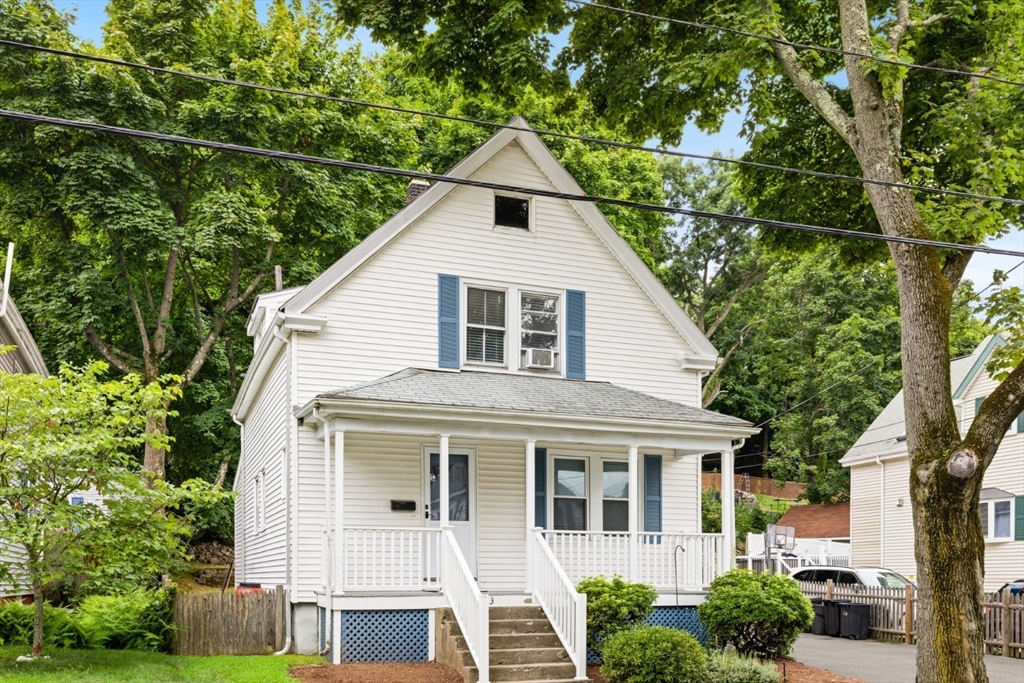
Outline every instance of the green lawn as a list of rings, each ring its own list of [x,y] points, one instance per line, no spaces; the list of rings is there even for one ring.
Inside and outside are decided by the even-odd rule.
[[[2,646],[0,650],[0,682],[5,683],[295,683],[295,679],[288,677],[289,666],[323,663],[323,659],[315,656],[248,656],[190,657],[131,651],[49,649],[47,653],[52,659],[17,665],[15,659],[29,650],[23,646]]]

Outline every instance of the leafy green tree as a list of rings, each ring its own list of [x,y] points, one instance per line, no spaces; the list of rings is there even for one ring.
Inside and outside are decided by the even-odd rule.
[[[161,449],[169,447],[167,437],[146,430],[147,419],[166,415],[166,406],[177,392],[173,377],[147,383],[136,373],[117,380],[103,379],[108,366],[98,361],[80,371],[64,365],[56,376],[0,373],[0,394],[3,398],[0,422],[0,537],[9,552],[0,554],[0,581],[31,589],[35,606],[32,654],[37,657],[42,652],[45,590],[48,585],[74,576],[110,590],[141,576],[158,574],[183,559],[190,530],[183,518],[166,513],[189,501],[213,501],[225,495],[208,485],[191,481],[179,487],[145,477],[137,464],[137,452],[145,443]]]
[[[20,243],[19,278],[31,292],[21,301],[36,327],[41,345],[59,359],[98,355],[125,373],[139,373],[149,383],[172,371],[181,389],[199,383],[187,406],[199,427],[191,432],[219,459],[234,452],[237,435],[224,410],[250,353],[244,340],[244,313],[254,294],[273,285],[267,279],[276,264],[286,264],[285,281],[303,284],[364,237],[402,204],[401,181],[237,155],[8,122],[0,124],[0,223],[4,236]],[[0,53],[0,96],[10,108],[187,136],[398,166],[408,163],[414,145],[413,128],[396,117],[362,109],[4,48]],[[375,96],[376,88],[357,50],[337,51],[338,27],[316,2],[303,7],[274,1],[266,23],[259,23],[252,0],[110,0],[103,45],[95,49],[72,38],[65,18],[43,0],[0,0],[0,32],[7,38],[286,87],[340,95]],[[166,473],[164,450],[147,443],[145,468],[159,479]],[[165,419],[154,414],[147,429],[154,434],[167,434]],[[211,360],[219,367],[204,375],[203,370]]]
[[[799,154],[800,165],[826,170],[850,168],[866,179],[894,183],[909,182],[1011,197],[1020,196],[1024,179],[1024,103],[1017,86],[984,78],[924,71],[857,57],[862,54],[1016,80],[1024,70],[1024,4],[1011,0],[961,4],[947,0],[844,0],[823,4],[814,0],[699,2],[695,0],[617,0],[616,6],[767,35],[775,42],[546,0],[528,3],[486,0],[477,3],[335,0],[340,14],[350,24],[370,27],[374,39],[410,49],[426,72],[510,97],[524,81],[557,88],[572,72],[590,107],[614,128],[627,131],[633,139],[678,143],[687,122],[715,131],[728,111],[745,107],[751,159],[768,160]],[[949,340],[954,296],[970,258],[970,252],[891,243],[888,248],[898,285],[916,559],[920,569],[917,668],[918,683],[986,681],[981,604],[984,544],[976,509],[983,476],[1007,430],[1024,407],[1024,352],[1019,349],[1005,360],[1005,380],[992,392],[966,434],[960,435],[949,384]],[[1019,206],[930,195],[873,184],[836,190],[833,184],[775,175],[754,188],[762,200],[747,207],[764,218],[814,217],[840,227],[976,245],[1020,226]],[[549,35],[570,25],[567,46],[549,70]],[[843,49],[847,54],[796,49],[788,40]],[[850,244],[856,253],[883,258],[882,248]],[[803,245],[807,238],[780,234],[780,243]]]

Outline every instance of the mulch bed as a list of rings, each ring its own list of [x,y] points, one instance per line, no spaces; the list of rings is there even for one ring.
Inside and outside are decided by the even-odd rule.
[[[464,683],[462,675],[453,669],[435,662],[392,662],[388,663],[350,663],[338,665],[306,666],[293,667],[290,671],[291,675],[303,683]]]

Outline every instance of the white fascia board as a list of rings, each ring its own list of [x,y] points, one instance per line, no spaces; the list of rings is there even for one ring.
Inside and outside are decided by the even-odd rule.
[[[639,435],[639,442],[651,447],[647,439],[653,436],[663,436],[672,440],[673,448],[680,448],[680,438],[705,438],[714,442],[714,447],[729,448],[733,439],[749,436],[760,431],[752,425],[739,424],[732,425],[692,422],[683,422],[542,413],[530,414],[517,411],[432,405],[400,404],[384,401],[371,401],[359,399],[313,399],[295,414],[310,425],[334,420],[339,423],[346,420],[380,424],[379,429],[407,429],[397,424],[403,422],[420,433],[439,433],[454,423],[466,428],[470,425],[481,425],[492,431],[509,427],[519,434],[535,430],[556,430],[560,435],[559,440],[570,440],[574,433],[581,430],[597,434],[614,435],[619,439],[624,433]],[[438,430],[428,425],[441,425]]]
[[[272,326],[262,338],[246,373],[230,413],[235,422],[244,421],[252,402],[273,362],[286,342],[287,333],[294,332],[310,334],[319,332],[327,323],[327,317],[319,316],[278,313]]]
[[[878,452],[869,452],[858,455],[852,458],[845,456],[838,463],[845,467],[851,467],[863,464],[873,464],[878,459],[885,461],[901,459],[908,456],[906,442],[901,442],[897,447]]]

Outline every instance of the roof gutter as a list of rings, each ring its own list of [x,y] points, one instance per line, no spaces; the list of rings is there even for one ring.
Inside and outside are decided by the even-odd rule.
[[[289,341],[288,335],[292,332],[311,334],[318,333],[327,323],[326,317],[300,314],[290,314],[278,312],[272,324],[271,334],[265,336],[244,378],[243,382],[230,413],[233,420],[240,424],[244,421],[258,391],[283,346]]]

